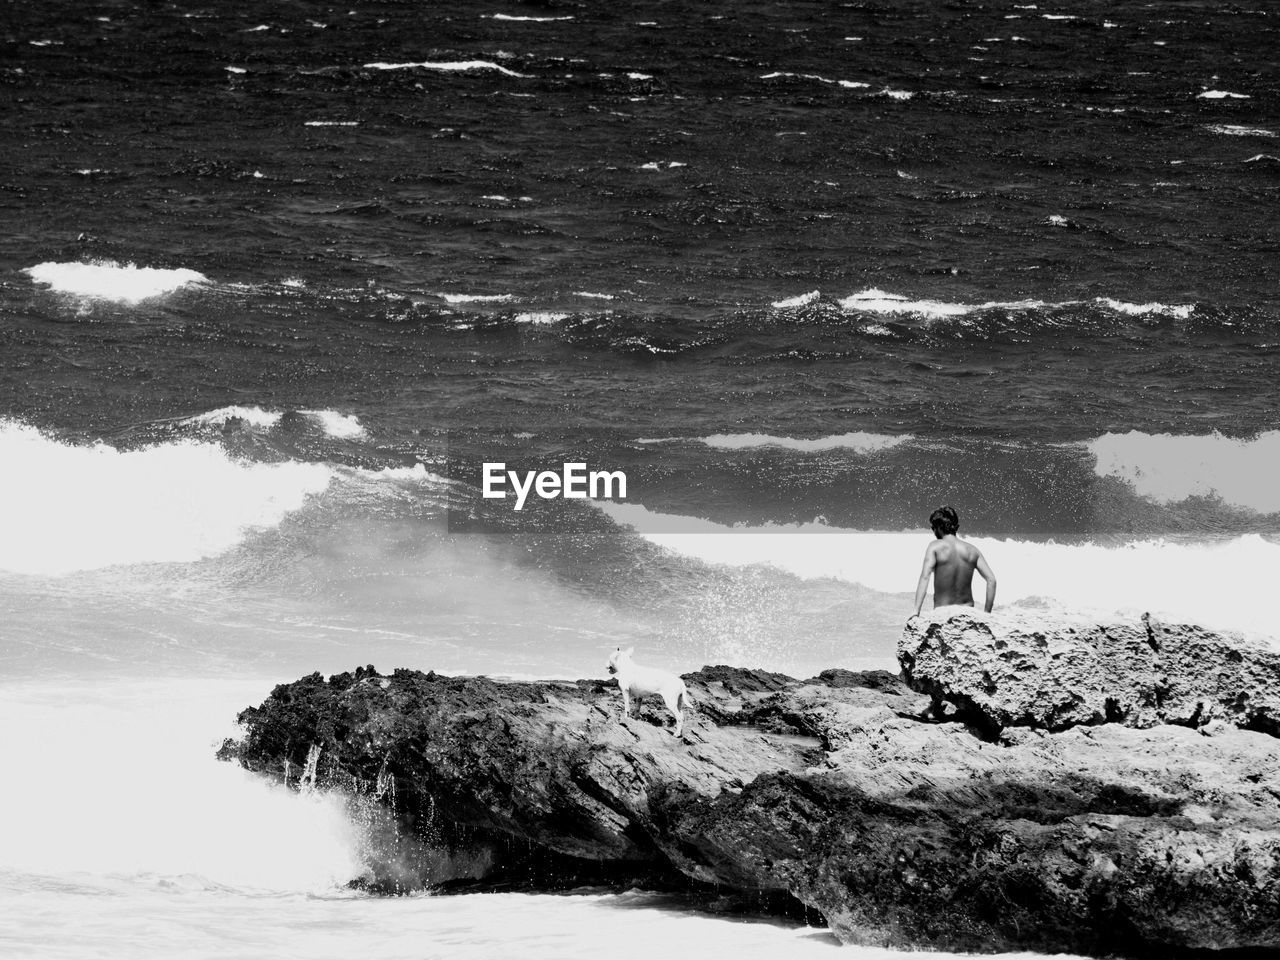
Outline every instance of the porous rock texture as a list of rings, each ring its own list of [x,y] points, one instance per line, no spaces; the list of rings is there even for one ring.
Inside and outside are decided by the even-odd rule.
[[[1078,725],[1036,723],[1035,697],[1003,714],[999,726],[939,717],[937,680],[921,681],[922,695],[888,673],[833,670],[803,681],[757,670],[710,667],[685,676],[695,706],[684,742],[670,737],[671,719],[656,701],[623,723],[617,686],[607,681],[509,682],[399,670],[385,676],[369,667],[326,679],[317,674],[276,688],[262,705],[242,712],[243,738],[225,744],[220,755],[282,779],[345,792],[370,822],[368,883],[376,889],[562,888],[582,883],[663,887],[705,898],[712,891],[771,909],[797,903],[817,913],[843,942],[984,952],[1018,950],[1173,957],[1205,950],[1266,950],[1280,946],[1280,740],[1220,722],[1202,728],[1143,720],[1138,727],[1081,712]],[[902,638],[913,668],[932,624],[952,636],[947,616],[916,622]],[[1167,627],[1160,642],[1216,651],[1203,636]],[[1027,659],[1027,670],[1057,669],[1044,657]],[[1125,638],[1150,649],[1145,628]]]
[[[1091,620],[1078,616],[1011,609],[990,616],[965,607],[949,607],[910,620],[899,644],[899,662],[910,685],[956,707],[961,717],[993,729],[1022,725],[1058,731],[1074,725],[1114,722],[1142,728],[1168,723],[1199,727],[1218,721],[1275,735],[1280,734],[1280,654],[1265,644],[1232,634],[1215,633],[1198,626],[1166,623],[1147,615],[1133,619]]]

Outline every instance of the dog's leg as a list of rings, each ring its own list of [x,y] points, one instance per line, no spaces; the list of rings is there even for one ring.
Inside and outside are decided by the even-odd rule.
[[[674,694],[665,690],[662,694],[665,705],[675,718],[676,723],[672,735],[678,739],[682,734],[683,722],[684,719],[683,712],[680,708],[680,695],[678,691]]]
[[[622,695],[623,707],[621,720],[626,721],[630,716],[631,708],[629,691],[626,686],[620,685]]]
[[[677,735],[682,737],[686,718],[686,714],[689,704],[689,698],[687,690],[682,682],[677,697],[677,701],[679,712],[679,731]]]

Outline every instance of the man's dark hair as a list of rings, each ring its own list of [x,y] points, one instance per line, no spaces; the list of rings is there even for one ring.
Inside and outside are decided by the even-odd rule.
[[[947,535],[956,533],[959,525],[958,513],[951,506],[942,506],[934,511],[929,518],[930,525],[936,537],[941,538]]]

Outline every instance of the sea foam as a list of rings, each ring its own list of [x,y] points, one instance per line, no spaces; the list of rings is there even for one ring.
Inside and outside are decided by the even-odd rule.
[[[45,262],[23,270],[34,282],[57,292],[85,298],[107,300],[136,305],[145,300],[166,295],[189,285],[207,283],[208,279],[201,273],[188,269],[166,269],[143,267],[111,261],[89,262]]]
[[[981,303],[964,303],[912,298],[872,288],[852,295],[838,302],[844,311],[889,315],[908,315],[934,319],[963,316],[978,312],[997,309],[1018,311],[1061,308],[1091,303],[1125,315],[1135,316],[1158,314],[1185,319],[1195,310],[1195,304],[1133,303],[1109,297],[1095,297],[1091,301],[1077,300],[1054,302],[1027,299],[1015,301],[989,301]]]
[[[253,426],[265,429],[274,426],[283,415],[283,411],[272,411],[261,408],[233,405],[214,410],[188,418],[187,422],[210,425],[221,425],[234,418],[241,419]],[[313,420],[331,437],[345,439],[363,436],[365,432],[357,417],[330,410],[301,410],[297,412]]]
[[[1194,304],[1166,304],[1158,302],[1151,302],[1139,304],[1122,301],[1111,298],[1095,298],[1094,302],[1105,306],[1119,313],[1132,316],[1140,316],[1157,314],[1174,317],[1180,319],[1187,319],[1194,311]]]
[[[773,302],[772,307],[776,309],[787,309],[801,307],[817,301],[821,295],[820,290],[813,290],[813,291],[803,294]]]
[[[210,744],[236,732],[231,719],[244,703],[259,700],[267,682],[133,679],[127,682],[29,683],[0,697],[0,721],[7,730],[39,731],[39,735],[6,737],[0,745],[0,761],[8,768],[37,772],[41,789],[6,792],[0,832],[6,867],[43,875],[110,876],[125,879],[163,878],[170,888],[220,889],[329,894],[366,872],[361,857],[361,835],[338,797],[304,790],[296,792],[214,758]],[[112,909],[119,909],[132,898],[116,895]]]
[[[573,20],[575,16],[556,16],[544,17],[511,15],[498,13],[491,15],[491,19],[502,21],[515,22],[534,22],[541,23]]]
[[[514,322],[535,325],[546,325],[556,323],[566,319],[571,315],[567,313],[545,311],[518,313],[514,318]]]
[[[1276,132],[1269,129],[1232,124],[1213,124],[1205,126],[1209,131],[1223,135],[1234,136],[1251,136],[1272,138],[1277,136]]]
[[[787,449],[805,453],[844,449],[863,454],[869,454],[890,449],[912,440],[911,436],[896,436],[876,434],[865,432],[852,432],[815,438],[798,438],[757,433],[717,434],[704,437],[664,437],[635,439],[635,443],[645,445],[696,443],[715,449],[726,450],[747,450],[767,448]]]
[[[1087,444],[1096,459],[1095,473],[1104,477],[1116,477],[1129,483],[1138,494],[1163,503],[1176,503],[1194,496],[1215,496],[1227,503],[1264,513],[1280,513],[1280,485],[1274,481],[1280,470],[1280,431],[1265,432],[1252,439],[1234,439],[1215,433],[1197,436],[1153,434],[1132,431],[1122,434],[1109,433]]]
[[[890,449],[910,440],[908,436],[891,436],[862,432],[852,432],[843,434],[810,439],[786,437],[763,434],[719,434],[701,438],[699,442],[716,449],[736,450],[775,447],[804,452],[816,452],[839,449],[846,449],[867,453]]]
[[[514,301],[515,297],[509,294],[488,295],[478,294],[462,294],[440,293],[436,295],[451,304],[476,303],[497,303]]]
[[[293,462],[264,464],[235,461],[218,445],[183,441],[123,452],[104,444],[81,446],[59,442],[24,424],[0,420],[0,523],[0,570],[17,573],[52,574],[142,562],[189,562],[215,555],[235,546],[252,530],[270,528],[328,487],[334,473],[324,465]]]
[[[387,71],[397,70],[422,69],[445,72],[495,71],[509,76],[522,78],[527,75],[510,70],[490,61],[473,60],[471,61],[434,62],[407,62],[399,63],[375,62],[363,64],[365,68]]]
[[[373,802],[304,788],[296,790],[213,757],[214,745],[238,732],[233,719],[246,704],[258,703],[285,674],[241,680],[135,677],[55,680],[9,677],[0,693],[0,763],[28,778],[31,788],[6,790],[0,804],[0,848],[6,853],[0,876],[0,940],[7,956],[38,960],[78,960],[111,956],[142,960],[205,957],[305,957],[309,960],[424,957],[482,960],[517,951],[524,960],[599,960],[599,930],[617,941],[609,960],[642,960],[657,955],[677,956],[711,945],[739,960],[828,959],[841,952],[831,932],[799,924],[745,922],[673,904],[665,894],[636,891],[566,895],[504,892],[452,897],[381,897],[355,893],[346,884],[367,874],[367,863],[389,856],[378,832],[391,826]],[[842,952],[852,960],[890,960],[888,953],[851,947]],[[959,955],[930,953],[927,960],[965,960]],[[901,954],[897,960],[922,960],[927,955]]]
[[[922,299],[917,300],[873,288],[852,295],[838,302],[842,309],[849,312],[862,312],[886,315],[917,315],[936,319],[958,316],[989,309],[1033,309],[1046,306],[1046,302],[1035,300],[1007,301],[995,301],[978,304],[968,304]]]
[[[764,80],[785,78],[809,80],[831,85],[835,85],[847,89],[864,89],[869,88],[869,84],[864,82],[833,79],[814,74],[800,74],[789,72],[776,71],[765,75],[761,75],[760,79]]]

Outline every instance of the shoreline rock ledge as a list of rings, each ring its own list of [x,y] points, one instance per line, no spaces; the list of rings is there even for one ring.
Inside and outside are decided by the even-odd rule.
[[[242,737],[224,744],[218,755],[301,788],[339,791],[365,824],[367,884],[373,890],[565,889],[578,885],[643,885],[760,909],[816,913],[846,943],[977,952],[1025,950],[1133,957],[1276,956],[1280,943],[1280,743],[1274,727],[1277,655],[1224,634],[1146,619],[1097,623],[1008,611],[990,615],[944,609],[909,622],[898,648],[905,675],[830,670],[808,680],[720,665],[684,675],[694,702],[686,741],[675,741],[660,703],[644,703],[639,716],[621,723],[616,685],[606,680],[520,682],[363,668],[326,679],[317,674],[277,687],[262,705],[241,712]]]

